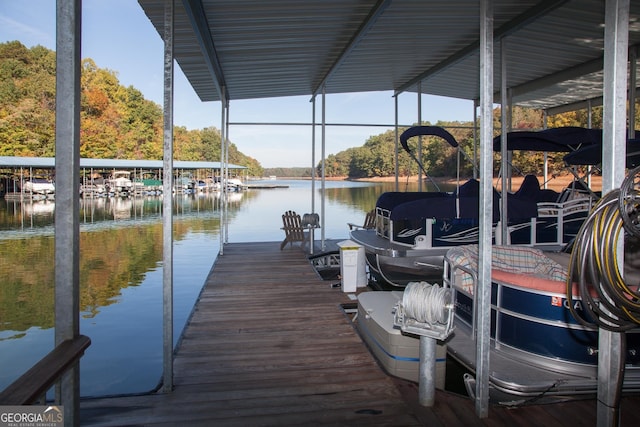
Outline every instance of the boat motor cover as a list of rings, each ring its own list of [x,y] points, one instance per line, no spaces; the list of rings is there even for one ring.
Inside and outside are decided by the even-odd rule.
[[[438,192],[410,193],[384,193],[378,200],[377,207],[390,210],[389,218],[393,221],[408,220],[423,220],[427,218],[445,219],[460,218],[468,218],[475,219],[479,218],[479,182],[472,179],[461,186],[458,191],[453,194]],[[508,219],[530,219],[538,216],[537,200],[532,198],[510,195],[508,206]],[[500,221],[500,195],[494,188],[493,193],[493,222]]]
[[[416,200],[446,197],[450,194],[443,192],[386,192],[380,195],[376,203],[376,208],[386,209],[391,211],[397,206],[404,203]]]
[[[458,188],[453,194],[454,198],[459,196],[460,213],[460,217],[465,218],[479,218],[480,182],[476,179],[470,179]],[[500,193],[493,187],[493,221],[495,222],[500,219]]]
[[[425,199],[414,200],[399,204],[393,208],[389,216],[392,221],[407,220],[415,219],[422,220],[426,218],[456,218],[456,200],[450,195],[445,195],[438,198],[433,197]],[[476,218],[477,216],[477,202],[476,204]]]
[[[523,200],[528,200],[536,202],[555,202],[558,200],[560,193],[550,189],[541,189],[538,179],[535,175],[526,175],[519,189],[511,195],[509,201],[513,198]]]

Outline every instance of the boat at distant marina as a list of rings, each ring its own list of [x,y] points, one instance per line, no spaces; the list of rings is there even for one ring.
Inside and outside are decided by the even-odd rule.
[[[226,180],[226,184],[228,191],[240,191],[246,188],[246,184],[243,183],[240,179],[236,178],[228,178],[230,179]]]
[[[188,177],[177,177],[174,181],[174,192],[177,193],[190,194],[194,192],[196,188],[196,182],[192,178]]]
[[[0,196],[7,200],[38,200],[53,199],[55,196],[55,185],[52,180],[44,177],[19,178],[20,177],[7,177],[0,179]]]
[[[33,177],[25,180],[23,186],[24,192],[34,195],[52,196],[55,192],[55,186],[53,182],[45,178],[41,177]]]
[[[134,191],[133,183],[130,178],[132,172],[123,170],[118,170],[113,172],[111,176],[106,180],[107,192],[122,195],[128,195]]]

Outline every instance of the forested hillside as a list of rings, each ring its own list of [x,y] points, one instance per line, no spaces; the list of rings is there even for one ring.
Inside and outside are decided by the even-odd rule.
[[[89,158],[144,159],[162,159],[162,107],[146,99],[137,88],[120,85],[115,71],[98,68],[92,59],[84,59],[82,63],[81,90],[81,156]],[[40,46],[27,48],[19,42],[0,43],[0,156],[27,156],[50,157],[55,156],[55,73],[56,63],[55,52]],[[197,130],[188,130],[182,126],[174,129],[174,159],[179,160],[220,161],[220,131],[214,127]],[[258,161],[241,153],[233,143],[229,145],[229,162],[249,167],[249,175],[262,176],[262,168]]]
[[[274,168],[264,168],[264,176],[274,176],[281,177],[298,178],[302,178],[311,177],[313,168],[311,167],[278,167]]]
[[[81,156],[91,158],[144,159],[160,159],[162,155],[162,106],[146,99],[140,91],[131,86],[125,87],[119,83],[116,72],[99,68],[90,58],[82,61],[81,94]],[[19,42],[0,43],[0,156],[54,156],[55,102],[55,52],[40,46],[27,48]],[[392,129],[363,141],[363,145],[327,156],[324,175],[332,177],[369,178],[395,175],[395,142]],[[214,127],[191,131],[179,126],[174,128],[174,159],[179,160],[194,160],[220,161],[220,131]],[[430,176],[452,177],[456,170],[456,151],[439,138],[429,137],[422,141],[422,161]],[[274,168],[266,172],[257,160],[241,153],[234,144],[229,144],[229,163],[247,166],[249,175],[311,176],[311,168]],[[473,131],[471,122],[439,122],[434,124],[444,127],[451,132],[469,156],[473,154]],[[513,129],[543,129],[543,113],[538,110],[529,110],[515,107],[512,112]],[[542,171],[543,158],[541,154],[514,152],[513,165],[523,173],[533,173]],[[588,120],[586,110],[547,117],[547,127],[570,126],[587,126]],[[399,156],[399,172],[400,176],[417,175],[418,165],[400,147]],[[595,107],[592,113],[591,124],[596,128],[601,127],[602,108]],[[551,174],[560,171],[562,154],[551,155]],[[462,174],[472,176],[472,166],[467,160],[461,160]],[[500,109],[494,110],[494,127],[498,135],[500,127]],[[413,138],[409,143],[417,154],[417,138]],[[640,106],[636,106],[636,123],[640,114]],[[321,176],[321,164],[317,168],[317,176]]]
[[[351,178],[386,177],[395,175],[395,132],[391,130],[371,137],[360,147],[350,148],[327,157],[325,167],[326,177],[347,176]],[[422,137],[421,161],[430,176],[441,177],[453,177],[456,172],[457,157],[456,150],[439,137]],[[473,157],[473,124],[469,122],[440,122],[434,123],[423,123],[423,125],[437,125],[445,128],[452,134],[469,157]],[[513,130],[543,130],[543,111],[513,107],[512,112]],[[543,168],[544,157],[542,153],[515,151],[511,160],[517,174],[540,173]],[[547,127],[577,126],[586,127],[589,122],[586,109],[547,117]],[[415,161],[399,145],[399,176],[418,175],[419,168]],[[549,173],[563,173],[564,165],[562,158],[565,153],[549,153]],[[602,107],[593,107],[591,121],[593,128],[602,128]],[[472,164],[463,157],[461,161],[461,175],[468,177],[472,176]],[[500,120],[501,112],[498,107],[494,112],[494,127],[496,136],[500,134]],[[413,153],[417,155],[418,137],[408,140]],[[499,167],[499,152],[493,156],[496,175]],[[640,118],[640,104],[636,103],[636,123]],[[400,128],[398,132],[402,133],[406,128]]]

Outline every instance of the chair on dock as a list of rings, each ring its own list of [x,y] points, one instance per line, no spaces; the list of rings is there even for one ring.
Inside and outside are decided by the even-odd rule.
[[[285,237],[280,246],[281,251],[288,243],[293,246],[293,242],[302,242],[301,246],[304,250],[309,237],[309,234],[302,225],[301,216],[294,211],[287,211],[282,215],[283,223],[283,229],[285,233]]]
[[[359,225],[352,223],[348,223],[349,228],[350,230],[357,229],[373,229],[377,226],[376,225],[375,219],[376,221],[375,209],[368,212],[367,213],[365,217],[364,223],[363,225]]]

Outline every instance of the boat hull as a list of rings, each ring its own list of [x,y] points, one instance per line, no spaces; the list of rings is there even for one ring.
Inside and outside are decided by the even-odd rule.
[[[571,313],[565,291],[566,283],[553,279],[540,279],[539,275],[501,272],[494,267],[492,274],[491,293],[491,333],[490,355],[491,365],[490,384],[502,396],[531,396],[544,395],[569,397],[597,393],[598,342],[598,329],[584,326],[575,320]],[[445,258],[445,281],[455,292],[455,333],[448,346],[450,354],[473,373],[476,367],[476,335],[474,291],[477,281],[471,274],[448,254]],[[626,345],[624,390],[628,392],[640,391],[640,330],[633,330],[624,335]],[[576,294],[572,299],[573,308],[586,318],[580,297]],[[513,251],[517,249],[501,247],[497,250]]]
[[[376,208],[376,229],[353,229],[350,234],[351,239],[364,247],[371,275],[378,287],[385,289],[401,288],[411,281],[440,281],[444,256],[450,248],[478,243],[479,222],[477,217],[429,217],[421,213],[428,206],[444,201],[455,202],[455,198],[437,193],[427,193],[423,195],[412,193],[393,193],[381,198],[379,203],[383,205]],[[560,251],[577,235],[580,227],[588,215],[593,203],[592,199],[581,197],[559,203],[553,202],[528,203],[517,206],[515,200],[510,200],[512,212],[520,212],[523,218],[510,220],[507,226],[507,244],[538,248],[550,251]],[[502,244],[499,222],[493,224],[493,244]],[[465,200],[461,198],[459,202],[468,207],[460,212],[472,213],[471,205],[475,205],[477,214],[477,199]],[[404,197],[410,200],[391,207],[394,202],[402,201]],[[528,212],[531,217],[527,218],[523,212]],[[493,216],[499,218],[499,212]]]
[[[415,382],[419,382],[420,350],[420,337],[403,333],[393,325],[393,311],[396,304],[402,299],[403,293],[396,291],[390,292],[364,292],[358,295],[358,313],[356,324],[358,330],[371,351],[388,374]],[[446,367],[446,344],[439,342],[436,348],[435,387],[442,390],[445,388]]]

